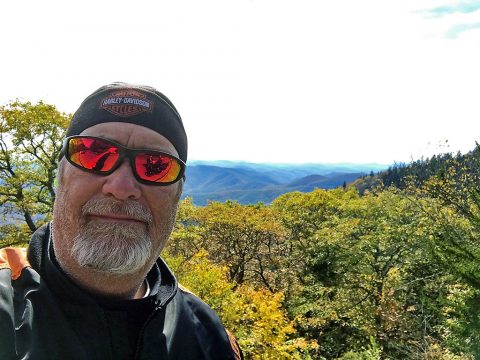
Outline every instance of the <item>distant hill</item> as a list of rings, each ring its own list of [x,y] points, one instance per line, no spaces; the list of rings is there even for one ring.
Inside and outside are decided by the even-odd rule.
[[[328,180],[328,177],[323,175],[310,175],[297,179],[289,183],[288,186],[291,187],[305,186],[312,185],[314,186],[327,180]]]
[[[270,177],[257,171],[243,168],[226,168],[217,166],[205,165],[188,165],[186,173],[187,180],[185,184],[184,192],[194,193],[201,192],[215,192],[231,190],[239,190],[252,189],[262,187],[269,185],[277,185],[280,183]]]
[[[315,188],[330,189],[338,187],[352,182],[361,177],[367,173],[333,173],[326,176],[318,175],[310,175],[296,180],[284,186],[288,189],[292,189],[291,192],[296,190],[304,192],[308,192],[314,190]]]
[[[209,201],[218,201],[235,200],[243,204],[262,202],[269,203],[277,197],[287,192],[298,191],[308,192],[317,188],[332,189],[352,181],[373,171],[379,171],[387,168],[387,165],[371,164],[263,164],[226,161],[190,161],[186,173],[186,181],[182,197],[191,197],[196,205],[204,205]]]

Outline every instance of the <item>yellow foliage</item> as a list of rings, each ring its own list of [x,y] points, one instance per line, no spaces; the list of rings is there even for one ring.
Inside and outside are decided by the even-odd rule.
[[[308,351],[316,348],[317,344],[297,336],[293,322],[289,320],[282,306],[283,296],[281,292],[273,293],[263,289],[255,289],[247,285],[235,286],[235,284],[228,281],[228,268],[216,265],[208,260],[206,251],[201,251],[188,261],[178,257],[166,256],[166,260],[175,273],[180,283],[198,296],[208,304],[218,313],[226,327],[235,335],[244,353],[246,359],[309,359]]]

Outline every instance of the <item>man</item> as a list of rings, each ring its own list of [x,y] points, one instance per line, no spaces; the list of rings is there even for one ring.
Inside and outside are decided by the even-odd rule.
[[[178,286],[176,279],[159,256],[173,228],[184,179],[185,163],[187,156],[187,138],[180,116],[171,102],[163,94],[150,87],[115,83],[99,89],[86,98],[72,118],[60,156],[57,178],[58,185],[52,223],[35,232],[27,249],[8,248],[0,250],[0,359],[89,359],[241,359],[241,353],[236,342],[223,327],[217,315],[203,302]]]

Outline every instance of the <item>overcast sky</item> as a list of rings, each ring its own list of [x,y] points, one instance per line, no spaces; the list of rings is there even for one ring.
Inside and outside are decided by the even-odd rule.
[[[382,163],[405,162],[442,151],[471,150],[480,138],[480,1],[416,0],[334,0],[255,0],[87,1],[19,0],[2,2],[0,13],[1,54],[0,102],[5,103],[16,98],[32,101],[43,100],[66,112],[74,112],[83,99],[101,85],[115,81],[124,81],[151,85],[165,93],[180,110],[189,137],[189,159],[206,160],[222,159],[261,162],[331,162]]]

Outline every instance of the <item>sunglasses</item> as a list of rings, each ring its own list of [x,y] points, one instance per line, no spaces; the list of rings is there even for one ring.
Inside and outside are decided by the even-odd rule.
[[[86,171],[100,175],[108,175],[115,171],[123,162],[125,158],[129,159],[135,178],[142,184],[166,186],[174,183],[181,179],[185,170],[185,163],[180,159],[168,153],[147,149],[132,149],[110,140],[92,136],[72,136],[65,139],[60,156],[64,155],[69,162],[76,167]]]

